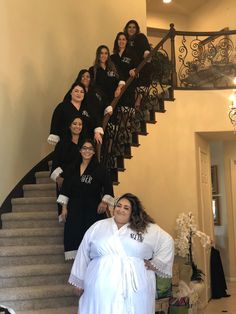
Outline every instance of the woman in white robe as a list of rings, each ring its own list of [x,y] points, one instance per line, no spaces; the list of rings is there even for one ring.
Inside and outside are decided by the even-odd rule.
[[[120,197],[116,203],[114,210],[114,217],[102,220],[92,225],[87,231],[79,248],[69,279],[69,283],[75,286],[77,293],[80,296],[78,314],[155,314],[155,293],[156,287],[155,272],[160,276],[167,277],[171,277],[174,253],[174,247],[172,237],[154,223],[153,219],[145,212],[138,198],[130,193],[127,193]]]

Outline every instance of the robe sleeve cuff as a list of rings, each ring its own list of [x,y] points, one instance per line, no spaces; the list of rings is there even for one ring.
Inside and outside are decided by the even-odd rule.
[[[115,198],[107,194],[103,196],[102,201],[106,203],[110,206],[114,207],[115,202]]]
[[[150,261],[152,265],[155,269],[156,274],[160,277],[167,278],[171,278],[172,276],[172,264],[174,263],[166,263],[168,264],[163,263],[157,259],[155,259]]]
[[[60,141],[60,137],[59,136],[54,134],[50,134],[47,140],[47,142],[51,145],[55,145]]]
[[[103,135],[104,133],[103,128],[102,127],[98,127],[94,129],[94,133],[98,133],[97,132]]]
[[[51,178],[55,183],[57,178],[63,171],[61,167],[57,167],[51,174],[50,178]]]
[[[113,109],[112,106],[107,106],[104,111],[104,115],[108,114],[106,113],[112,114],[113,113]]]
[[[64,195],[60,194],[57,200],[57,204],[58,203],[62,205],[67,205],[69,200],[69,198]]]
[[[72,285],[76,287],[81,288],[83,289],[84,287],[84,281],[78,278],[72,274],[70,274],[68,282]]]
[[[118,85],[125,85],[126,82],[122,80],[120,80]]]

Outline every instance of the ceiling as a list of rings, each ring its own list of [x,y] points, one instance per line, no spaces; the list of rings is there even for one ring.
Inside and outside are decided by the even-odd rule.
[[[202,6],[202,5],[206,3],[206,0],[172,0],[172,2],[168,4],[164,4],[162,0],[147,0],[147,10],[148,12],[152,11],[153,12],[157,11],[165,13],[174,13],[187,15],[191,13],[195,10]]]

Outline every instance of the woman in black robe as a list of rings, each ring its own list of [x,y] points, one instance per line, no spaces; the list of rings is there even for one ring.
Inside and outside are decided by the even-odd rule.
[[[102,127],[103,118],[106,113],[112,114],[112,108],[111,106],[107,106],[107,100],[105,94],[98,88],[93,84],[92,85],[92,81],[90,73],[87,69],[81,69],[74,83],[78,82],[83,84],[85,88],[86,92],[85,97],[85,101],[87,105],[88,111],[90,114],[92,123],[94,127],[95,133],[95,139],[98,143],[100,141],[96,139],[96,134],[102,134],[104,133]],[[70,96],[70,92],[68,91],[64,98],[64,101],[68,100]]]
[[[112,61],[115,65],[119,75],[124,81],[127,81],[130,76],[135,77],[136,74],[135,71],[138,64],[138,59],[133,48],[128,47],[128,39],[127,35],[123,32],[119,32],[116,37],[114,44],[113,53],[111,56]],[[136,84],[135,80],[134,80],[122,97],[120,101],[121,105],[130,107],[134,107],[135,98],[134,93]]]
[[[150,53],[151,48],[147,38],[144,34],[140,32],[140,28],[136,20],[129,20],[125,26],[124,31],[128,38],[128,46],[136,52],[138,65],[143,61],[143,59],[147,57]],[[135,105],[137,109],[140,107],[141,101],[144,94],[145,96],[147,87],[150,85],[151,81],[151,77],[152,67],[150,62],[147,62],[146,64],[141,71],[140,70],[138,81],[137,79],[137,83],[138,89],[137,87],[136,103]]]
[[[65,177],[60,194],[57,201],[58,203],[62,204],[62,218],[65,222],[64,233],[64,239],[65,259],[74,259],[76,255],[78,247],[87,229],[95,222],[106,217],[105,213],[108,208],[108,204],[113,195],[113,189],[111,181],[107,172],[98,162],[95,155],[95,147],[92,141],[87,139],[83,141],[80,151],[80,157],[78,161],[71,169],[71,172]]]
[[[50,134],[48,138],[48,142],[54,145],[64,138],[67,134],[68,123],[71,119],[71,117],[79,113],[83,119],[83,127],[85,135],[90,138],[95,137],[98,142],[101,137],[99,130],[94,129],[94,122],[88,109],[87,103],[84,99],[85,93],[85,87],[80,82],[75,82],[72,86],[69,92],[70,97],[66,97],[63,102],[58,105],[55,109],[53,113],[51,123]]]
[[[89,68],[89,70],[93,84],[97,89],[99,89],[104,96],[108,106],[114,98],[119,96],[122,88],[125,82],[119,78],[118,72],[113,62],[111,61],[110,54],[108,47],[104,45],[102,45],[97,48],[95,61],[93,66]]]
[[[58,142],[56,146],[53,154],[51,174],[50,176],[53,181],[56,182],[57,192],[57,196],[58,196],[65,176],[68,168],[78,159],[79,154],[80,144],[84,138],[83,131],[83,122],[81,116],[77,114],[77,115],[71,117],[71,121],[69,122],[68,131],[68,135],[64,137],[61,141]],[[59,222],[61,219],[60,217],[62,208],[60,204],[58,204],[58,208]]]

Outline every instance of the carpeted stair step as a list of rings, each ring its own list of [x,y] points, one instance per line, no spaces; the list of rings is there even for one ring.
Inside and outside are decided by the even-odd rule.
[[[56,184],[54,183],[45,183],[43,184],[28,184],[23,186],[24,196],[25,197],[48,197],[53,196],[51,197],[56,197]]]
[[[56,201],[56,197],[29,197],[25,198],[13,198],[11,202],[12,204],[12,210],[13,212],[22,211],[37,211],[39,212],[44,211],[48,211],[52,210],[56,211],[57,209]]]
[[[47,264],[31,265],[9,266],[2,266],[0,269],[0,289],[3,288],[17,287],[32,286],[45,285],[66,284],[68,281],[69,275],[72,265],[71,263],[63,263],[59,264]]]
[[[50,171],[40,171],[42,172],[37,172],[35,173],[36,183],[38,184],[51,183],[53,182],[50,177]]]
[[[12,229],[0,229],[0,246],[6,246],[17,245],[21,246],[26,245],[35,245],[54,244],[63,244],[63,225],[59,224],[57,228],[28,228],[22,229],[24,228]]]
[[[59,224],[57,211],[53,212],[49,211],[51,212],[25,212],[17,213],[19,212],[6,213],[1,215],[3,229],[24,228],[40,228],[57,227]]]
[[[0,288],[0,303],[15,310],[17,314],[19,312],[17,311],[34,310],[46,308],[48,309],[51,308],[71,306],[76,306],[78,301],[77,297],[74,296],[73,287],[68,284],[59,284],[57,285],[47,285],[26,287],[6,288]]]
[[[63,245],[38,245],[34,246],[11,246],[1,247],[0,252],[0,266],[12,265],[26,265],[47,264],[51,264],[55,263],[58,264],[64,262],[64,249]]]
[[[77,314],[78,308],[78,307],[74,306],[76,307],[65,307],[57,308],[45,309],[29,311],[18,311],[17,314]]]

